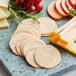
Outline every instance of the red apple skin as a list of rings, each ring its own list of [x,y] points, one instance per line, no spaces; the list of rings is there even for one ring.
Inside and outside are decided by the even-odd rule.
[[[66,0],[65,3],[65,4],[67,8],[68,9],[73,7],[69,4],[69,0]]]
[[[47,8],[47,13],[49,16],[50,17],[55,20],[59,20],[63,17],[61,15],[60,19],[59,17],[57,18],[51,15],[49,11],[48,10],[50,3]],[[51,4],[53,3],[52,1]]]
[[[74,8],[76,11],[76,6]]]
[[[67,4],[67,0],[65,2],[65,4],[68,10],[69,6]]]
[[[76,5],[75,7],[73,3],[72,0],[68,0],[69,4],[76,10]]]
[[[62,5],[63,0],[62,0],[60,4],[61,7],[64,12],[64,13],[68,14],[65,10]]]
[[[68,9],[73,7],[69,4],[69,0],[66,0],[65,3],[65,4],[67,8]],[[71,15],[69,16],[72,17],[75,15],[73,14]],[[67,4],[67,2],[68,2],[68,3]]]
[[[68,0],[70,5],[73,7],[73,4],[71,0]]]
[[[67,8],[68,10],[69,8],[69,6],[67,4],[67,0],[65,2],[65,4]],[[70,15],[68,16],[72,17],[74,16]]]
[[[67,11],[65,11],[65,9],[63,8],[62,4],[63,0],[61,2],[60,4],[63,11],[67,14],[69,13]],[[69,15],[69,17],[73,17],[72,13],[71,15]],[[66,5],[65,6],[66,6]],[[66,7],[67,8],[67,7]]]
[[[61,15],[64,16],[66,16],[61,13],[59,11],[56,7],[56,2],[54,5],[55,10]],[[62,9],[62,11],[63,11],[63,10]]]
[[[49,16],[50,17],[55,20],[60,20],[62,18],[55,18],[51,15],[50,14],[47,9],[47,12]]]

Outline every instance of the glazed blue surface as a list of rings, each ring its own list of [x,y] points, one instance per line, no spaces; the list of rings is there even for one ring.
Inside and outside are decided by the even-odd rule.
[[[62,58],[61,63],[56,67],[52,69],[40,69],[42,68],[39,69],[30,67],[26,62],[25,59],[24,59],[21,57],[15,55],[10,51],[9,44],[9,40],[12,34],[15,30],[17,25],[17,22],[15,18],[14,19],[10,18],[9,20],[8,18],[9,25],[10,23],[10,28],[6,29],[4,29],[0,30],[0,58],[1,60],[5,65],[13,76],[50,76],[69,67],[72,66],[76,65],[76,56],[75,56],[71,54],[65,50],[59,47],[55,46],[56,47],[58,48],[61,54]],[[40,12],[42,12],[44,17],[46,16],[47,17],[48,16],[46,10],[47,7],[50,2],[54,0],[43,0],[42,3],[44,5],[44,9]],[[68,20],[69,22],[69,18],[64,18],[58,21],[56,21],[59,27],[66,23]],[[41,38],[48,44],[49,44],[48,37],[44,37],[46,38]]]

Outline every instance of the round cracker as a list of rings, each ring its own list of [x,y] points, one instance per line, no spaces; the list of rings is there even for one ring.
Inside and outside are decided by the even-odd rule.
[[[46,45],[45,42],[40,39],[35,38],[28,41],[28,42],[24,44],[22,51],[23,56],[26,57],[26,53],[30,48],[41,45]]]
[[[39,25],[41,24],[36,24],[28,22],[25,22],[28,20],[25,20],[19,24],[17,28],[20,28],[24,26],[31,26],[35,28],[36,30],[37,28],[37,30],[40,34],[41,36],[41,30]],[[31,20],[33,19],[29,19],[29,21]]]
[[[21,28],[17,29],[11,37],[11,39],[16,35],[22,32],[31,34],[33,36],[40,38],[40,37],[37,31],[32,27],[27,27],[27,29],[23,28]]]
[[[34,67],[39,68],[40,66],[35,62],[34,57],[35,50],[33,48],[29,50],[26,52],[26,60],[30,65]]]
[[[33,30],[31,31],[37,34],[35,36],[39,37],[40,39],[41,35],[40,31],[36,28],[34,28],[36,27],[31,25],[33,24],[27,24],[26,26],[22,26],[19,28],[16,29],[28,29]]]
[[[53,32],[57,29],[57,25],[55,21],[48,17],[42,17],[38,19],[40,23],[41,33],[42,36],[48,36],[49,33]]]
[[[17,51],[15,47],[18,42],[25,36],[26,38],[25,34],[26,36],[26,33],[21,33],[17,34],[16,36],[13,36],[15,37],[11,39],[9,43],[11,49],[14,54],[19,55],[17,52]]]
[[[21,47],[20,49],[21,43],[25,40],[26,40],[30,38],[32,38],[32,36],[30,34],[26,33],[25,36],[23,36],[21,40],[17,43],[16,42],[16,46],[15,46],[18,54],[21,56],[22,56],[21,51]]]
[[[17,29],[13,34],[11,37],[12,40],[17,34],[21,33],[25,33],[26,34],[27,33],[31,35],[33,35],[33,34],[30,30],[24,29]]]
[[[61,57],[60,53],[55,47],[48,45],[45,46],[47,47],[44,46],[40,48],[37,48],[35,52],[35,60],[41,67],[46,68],[52,68],[56,66],[60,63],[61,59]]]
[[[40,23],[36,20],[35,20],[32,18],[28,19],[26,19],[21,22],[18,26],[17,28],[21,27],[21,24],[23,24],[23,26],[27,24],[33,24],[38,27],[40,28]]]
[[[31,37],[27,38],[29,39],[24,39],[20,45],[20,50],[22,51],[20,51],[22,55],[23,56],[24,56],[23,51],[22,53],[24,45],[31,40],[34,40],[36,38],[33,36]]]
[[[20,45],[20,50],[21,56],[24,56],[23,51],[22,53],[24,45],[31,40],[32,40],[36,37],[32,36],[28,38],[23,40]]]
[[[34,56],[36,49],[44,46],[46,47],[46,45],[37,45],[39,46],[35,46],[29,49],[26,53],[26,61],[32,66],[37,68],[41,67],[36,63]]]

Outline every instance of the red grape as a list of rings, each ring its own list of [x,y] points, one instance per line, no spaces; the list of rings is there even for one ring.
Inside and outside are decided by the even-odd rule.
[[[34,0],[35,4],[39,4],[42,0]]]
[[[22,5],[23,4],[25,0],[16,0],[16,2],[20,5]]]
[[[43,8],[42,4],[41,6],[40,3],[42,0],[17,0],[15,1],[29,12],[37,11],[40,12]]]
[[[23,8],[27,8],[31,6],[31,4],[25,3],[24,5],[23,3]]]
[[[43,5],[40,4],[36,6],[35,5],[36,11],[40,12],[43,8]]]
[[[74,6],[75,11],[76,10],[76,6]]]
[[[33,4],[34,2],[34,0],[27,0],[27,3]]]
[[[32,12],[35,11],[35,6],[31,6],[28,8],[28,12]]]

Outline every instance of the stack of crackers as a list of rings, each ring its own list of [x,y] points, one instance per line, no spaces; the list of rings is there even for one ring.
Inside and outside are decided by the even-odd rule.
[[[47,45],[44,41],[40,39],[42,35],[43,36],[48,36],[49,33],[55,31],[57,28],[56,22],[51,19],[48,17],[42,17],[37,20],[39,21],[37,21],[33,19],[26,19],[21,22],[17,27],[17,28],[14,33],[11,37],[9,44],[12,52],[17,55],[24,57],[28,63],[29,64],[34,67],[39,68],[52,68],[56,66],[60,63],[61,57],[60,53],[58,49],[51,45]]]

